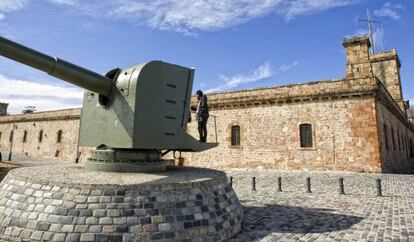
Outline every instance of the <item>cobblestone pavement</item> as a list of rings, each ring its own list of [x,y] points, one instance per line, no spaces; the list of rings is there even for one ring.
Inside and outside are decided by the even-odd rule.
[[[250,241],[404,241],[414,241],[414,175],[390,175],[323,172],[314,173],[296,172],[244,171],[227,171],[228,177],[232,176],[235,190],[244,208],[245,217],[244,231],[232,240],[233,242]],[[376,182],[377,177],[382,179],[383,197],[377,197]],[[339,195],[339,177],[344,177],[346,195]],[[306,177],[311,177],[311,183],[312,193],[306,193]],[[282,177],[282,192],[277,192],[277,180],[278,176]],[[252,191],[252,176],[256,177],[256,191]]]
[[[261,242],[278,241],[414,241],[414,175],[367,174],[331,172],[289,172],[267,171],[240,171],[232,170],[227,172],[228,177],[233,177],[233,186],[243,206],[245,215],[244,228],[243,232],[230,241],[234,242],[261,241]],[[52,164],[57,161],[51,160],[16,159],[12,163],[26,166]],[[339,177],[344,177],[345,195],[339,195]],[[376,181],[379,177],[382,182],[382,197],[377,197]],[[306,193],[306,177],[311,177],[311,187],[312,193]],[[282,192],[277,191],[277,177],[282,177]],[[256,191],[252,191],[252,177],[256,177]]]
[[[21,154],[15,153],[12,154],[12,160],[8,161],[9,152],[3,150],[2,155],[2,161],[5,163],[14,164],[20,166],[35,166],[44,165],[65,164],[69,164],[74,165],[75,163],[74,162],[66,161],[62,161],[58,159],[48,158],[33,157],[27,156]]]

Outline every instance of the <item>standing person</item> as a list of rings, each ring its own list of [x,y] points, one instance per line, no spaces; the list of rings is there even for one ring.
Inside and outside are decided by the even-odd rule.
[[[200,139],[198,140],[201,142],[206,142],[207,138],[207,122],[209,117],[209,113],[207,101],[207,96],[200,90],[199,89],[196,93],[198,104],[196,110],[196,117],[198,124],[198,130]]]

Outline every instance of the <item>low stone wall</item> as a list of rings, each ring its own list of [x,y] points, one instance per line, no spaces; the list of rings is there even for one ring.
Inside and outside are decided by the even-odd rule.
[[[53,241],[193,241],[218,241],[227,239],[240,232],[243,215],[241,206],[224,173],[206,169],[184,168],[156,174],[147,174],[88,172],[80,167],[65,167],[43,166],[41,167],[16,169],[10,172],[0,185],[0,238],[8,240]]]

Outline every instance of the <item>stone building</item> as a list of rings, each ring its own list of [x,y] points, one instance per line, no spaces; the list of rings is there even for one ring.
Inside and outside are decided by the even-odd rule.
[[[347,59],[345,79],[330,80],[264,88],[209,94],[210,115],[208,140],[220,142],[217,148],[200,153],[182,153],[187,165],[216,168],[258,168],[290,170],[334,170],[368,172],[414,172],[414,124],[408,119],[409,111],[403,96],[399,70],[401,66],[397,53],[394,49],[388,52],[373,54],[369,53],[370,43],[368,37],[363,36],[343,40]],[[77,141],[79,126],[80,109],[72,109],[59,111],[0,117],[0,151],[7,152],[11,146],[13,151],[31,156],[48,156],[73,161],[77,156]],[[192,122],[188,127],[191,133],[197,137],[196,123]],[[88,148],[81,148],[81,161],[87,156]]]
[[[79,125],[80,115],[80,109],[69,109],[64,110],[14,115],[5,116],[0,118],[0,151],[7,154],[11,149],[13,153],[21,155],[36,157],[54,157],[70,161],[75,161],[77,154],[77,145]]]

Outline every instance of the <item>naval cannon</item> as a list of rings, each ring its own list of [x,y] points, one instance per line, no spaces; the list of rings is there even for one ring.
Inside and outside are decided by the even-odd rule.
[[[0,55],[4,56],[43,71],[51,75],[85,89],[81,119],[79,142],[81,146],[95,147],[88,158],[84,169],[78,166],[56,165],[18,168],[10,171],[0,184],[0,241],[173,241],[226,241],[241,231],[243,220],[242,207],[224,172],[204,168],[178,167],[167,169],[162,157],[169,151],[199,152],[215,147],[218,143],[200,143],[186,132],[194,73],[193,69],[158,61],[154,61],[125,68],[117,68],[102,75],[59,59],[41,53],[0,37]],[[152,172],[145,175],[139,172]],[[71,226],[72,230],[62,229]]]
[[[4,38],[0,37],[0,55],[45,72],[50,75],[85,89],[81,119],[79,145],[89,147],[96,147],[92,150],[85,166],[88,170],[127,172],[149,172],[165,170],[165,164],[161,157],[170,151],[200,152],[217,146],[217,143],[201,143],[186,132],[189,118],[190,101],[194,74],[194,69],[184,67],[159,61],[155,61],[123,68],[116,68],[103,75],[86,69],[58,58],[49,56]]]

